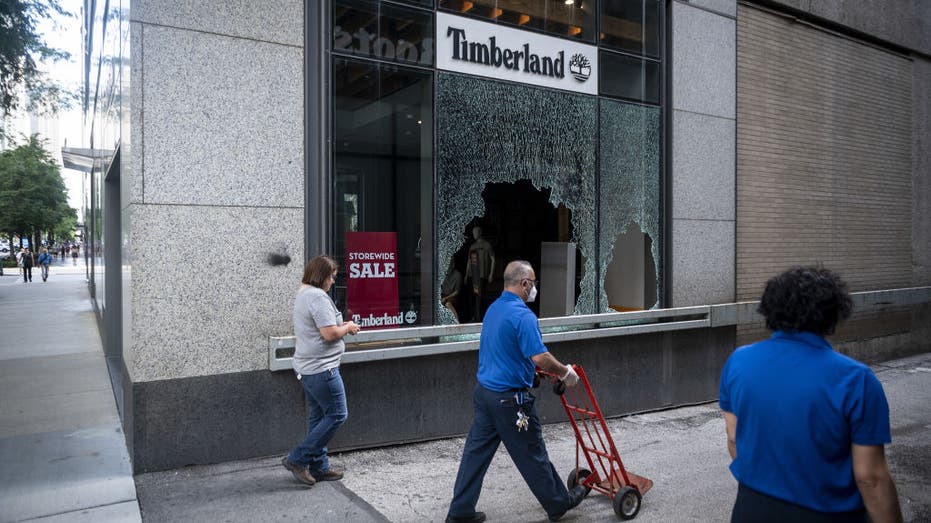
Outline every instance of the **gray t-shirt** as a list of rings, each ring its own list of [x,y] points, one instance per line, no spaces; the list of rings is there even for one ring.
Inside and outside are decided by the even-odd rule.
[[[293,316],[296,346],[292,364],[296,373],[303,375],[311,375],[338,367],[340,363],[340,358],[345,349],[344,340],[326,341],[320,333],[320,327],[339,326],[343,323],[341,314],[328,294],[318,287],[304,285],[296,294]]]

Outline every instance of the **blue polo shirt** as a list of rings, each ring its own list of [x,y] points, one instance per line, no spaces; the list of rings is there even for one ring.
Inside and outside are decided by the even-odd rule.
[[[737,349],[725,363],[720,382],[720,407],[737,417],[736,443],[737,457],[729,467],[739,483],[765,494],[821,512],[840,512],[860,509],[864,506],[852,472],[851,444],[881,445],[891,442],[888,405],[880,382],[866,365],[835,352],[823,337],[808,332],[796,333],[777,331],[770,339]]]
[[[540,333],[537,318],[518,295],[505,290],[500,297],[487,309],[484,317],[480,339],[477,379],[482,386],[490,390],[499,392],[532,386],[535,367],[531,357],[547,351]]]

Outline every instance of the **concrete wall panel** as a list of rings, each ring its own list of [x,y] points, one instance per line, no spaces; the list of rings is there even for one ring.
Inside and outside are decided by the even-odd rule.
[[[142,42],[141,38],[142,28],[140,24],[128,24],[129,41],[123,47],[121,78],[120,123],[120,143],[121,161],[120,184],[120,207],[125,208],[135,201],[141,201],[141,148],[137,153],[134,143],[141,135],[141,123],[140,104],[134,104],[134,100],[141,100],[142,92],[139,80],[142,76],[142,67],[141,56]]]
[[[267,368],[267,337],[292,333],[293,295],[300,283],[303,255],[303,209],[290,209],[147,205],[134,207],[133,224],[132,324],[133,354],[132,376],[136,382]],[[286,251],[294,260],[290,265],[273,267],[264,263],[268,251]]]
[[[735,220],[735,120],[681,111],[673,111],[673,168],[674,182],[672,218],[727,220]]]
[[[143,124],[144,202],[207,205],[304,206],[302,52],[299,48],[161,27],[145,26],[143,32]]]
[[[671,181],[672,205],[672,260],[667,262],[667,270],[671,271],[671,306],[676,307],[733,301],[734,294],[735,146],[736,70],[736,24],[735,19],[675,1],[672,5],[672,107],[673,113],[671,149],[672,153]]]
[[[679,307],[734,302],[735,260],[735,234],[733,221],[692,220],[673,219],[673,269],[672,295],[674,306]]]
[[[147,0],[133,2],[131,8],[131,20],[146,23],[251,39],[260,41],[273,42],[296,46],[303,46],[303,0],[264,0],[260,2],[238,1],[209,2],[193,0]]]
[[[673,68],[672,79],[672,108],[727,118],[735,118],[736,74],[736,23],[732,19],[676,2],[672,10],[672,64]]]
[[[121,209],[121,258],[121,308],[119,312],[121,316],[121,347],[123,359],[123,365],[127,368],[132,368],[133,357],[132,318],[133,303],[132,280],[133,252],[134,248],[132,241],[133,213],[138,204],[133,204]]]
[[[736,0],[687,0],[690,5],[701,7],[727,16],[736,17],[737,11],[737,4]]]

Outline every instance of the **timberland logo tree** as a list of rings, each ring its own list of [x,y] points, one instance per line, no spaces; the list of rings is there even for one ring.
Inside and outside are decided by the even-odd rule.
[[[589,59],[585,56],[579,53],[572,55],[568,65],[570,73],[577,81],[584,82],[588,80],[591,74],[591,64]]]

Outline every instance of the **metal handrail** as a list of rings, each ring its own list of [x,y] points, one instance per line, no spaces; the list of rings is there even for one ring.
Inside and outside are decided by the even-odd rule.
[[[761,322],[762,318],[756,311],[759,301],[626,312],[545,318],[539,320],[543,341],[549,343],[691,329],[728,326]],[[439,340],[445,337],[475,336],[481,332],[481,323],[434,326],[364,331],[354,336],[348,345],[357,349],[345,352],[341,363],[351,363],[433,355],[478,350],[478,339],[447,341]],[[894,306],[907,306],[931,302],[931,286],[851,293],[855,313],[882,309]],[[269,369],[273,371],[291,369],[291,357],[280,354],[295,347],[295,336],[269,337]],[[382,342],[413,342],[423,342],[395,347],[357,348],[361,345]],[[652,322],[618,326],[618,323],[646,321]]]

